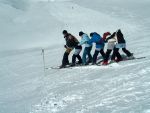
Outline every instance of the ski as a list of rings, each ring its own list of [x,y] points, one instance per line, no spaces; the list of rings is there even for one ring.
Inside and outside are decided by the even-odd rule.
[[[85,67],[85,66],[93,66],[91,63],[89,65],[81,65],[81,64],[76,64],[75,66],[67,65],[67,66],[61,68],[60,66],[56,66],[56,67],[50,67],[45,69],[71,69],[75,67]],[[127,57],[124,57],[122,61],[119,61],[122,62],[122,61],[128,61],[128,60],[139,60],[139,59],[143,59],[147,57],[133,57],[133,58],[129,59]],[[97,62],[95,66],[107,66],[107,65],[102,65],[101,63],[103,62],[103,59],[100,60],[100,61]],[[117,62],[109,62],[108,65],[112,64],[112,63],[117,63]],[[119,63],[119,62],[118,63]]]
[[[96,66],[105,66],[109,65],[113,63],[117,63],[130,60],[138,60],[146,58],[147,57],[134,57],[130,59],[129,59],[126,57],[124,57],[122,61],[116,62],[111,62],[111,61],[106,65],[102,65],[101,62],[96,64],[98,65]]]
[[[123,61],[130,60],[137,60],[135,59],[139,60],[137,59],[143,59],[147,57],[135,57],[130,59],[124,58]]]
[[[68,63],[70,64],[66,66],[61,68],[60,66],[55,66],[44,68],[48,70],[49,69],[67,69],[65,68],[72,69],[74,67],[85,66],[89,66],[93,64],[91,63],[88,64],[90,65],[84,65],[78,64],[78,63],[77,61],[75,66],[71,66],[71,63]],[[103,61],[101,56],[100,56],[96,59],[99,61],[95,64],[98,64],[102,62]],[[88,63],[88,59],[87,57],[87,61]]]
[[[55,66],[46,68],[44,69],[61,69],[72,68],[70,67],[72,66],[68,65],[64,67],[59,66]]]

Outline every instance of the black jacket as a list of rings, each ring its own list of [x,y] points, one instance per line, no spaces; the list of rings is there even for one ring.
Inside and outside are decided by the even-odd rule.
[[[116,32],[117,38],[118,43],[126,43],[126,42],[122,33],[121,30],[119,30]]]
[[[67,47],[72,48],[76,48],[74,47],[78,46],[79,42],[77,39],[78,38],[76,38],[72,35],[68,33],[64,38],[65,38]]]

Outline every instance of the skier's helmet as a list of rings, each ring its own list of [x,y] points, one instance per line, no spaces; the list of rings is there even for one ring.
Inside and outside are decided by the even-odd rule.
[[[79,36],[82,36],[84,34],[81,30],[79,33]]]
[[[63,32],[62,32],[64,35],[68,33],[67,30],[63,30]]]
[[[111,33],[110,32],[106,32],[103,34],[103,38],[104,40],[108,38],[109,35],[110,37]]]
[[[92,37],[94,33],[92,33],[94,32],[90,33],[90,37]]]

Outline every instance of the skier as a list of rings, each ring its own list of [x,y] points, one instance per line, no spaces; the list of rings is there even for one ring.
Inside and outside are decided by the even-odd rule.
[[[65,68],[67,64],[68,66],[69,64],[69,62],[68,57],[71,51],[75,48],[75,51],[72,57],[72,62],[71,66],[75,66],[76,60],[76,58],[78,58],[80,65],[82,62],[82,60],[80,55],[79,55],[82,49],[82,46],[78,46],[79,42],[74,36],[67,32],[67,30],[63,30],[63,34],[66,41],[66,45],[64,46],[66,49],[66,50],[63,57],[62,64],[60,67],[61,68]]]
[[[127,59],[133,59],[134,57],[132,53],[128,50],[126,48],[126,42],[122,33],[120,29],[115,32],[115,36],[117,40],[114,51],[112,57],[112,59],[115,59],[116,55],[116,53],[120,50],[118,49],[122,48],[122,51],[127,55]],[[121,60],[124,60],[122,59],[117,59],[117,62]]]
[[[112,36],[110,32],[107,32],[103,34],[103,39],[107,44],[107,49],[105,57],[103,62],[102,65],[108,65],[108,63],[109,57],[112,51],[114,50],[115,52],[115,47],[117,39],[115,37],[115,33],[112,34]],[[116,51],[116,53],[115,54],[118,60],[120,59],[120,61],[122,57],[121,56],[119,52],[120,51]],[[112,56],[111,61],[114,61],[114,57],[113,58]]]
[[[98,33],[94,32],[90,33],[90,35],[91,38],[88,42],[88,44],[96,43],[96,47],[95,52],[93,56],[93,63],[92,61],[93,66],[95,63],[96,65],[97,57],[99,53],[100,52],[103,58],[105,57],[104,48],[104,42],[102,38]]]
[[[90,39],[88,35],[81,31],[79,33],[80,38],[81,36],[81,40],[79,44],[80,45],[81,45],[85,44],[84,53],[83,51],[82,60],[82,64],[85,65],[89,65],[87,64],[92,62],[92,56],[90,52],[91,52],[92,48],[92,44],[88,44],[88,42]],[[86,60],[86,56],[88,56],[88,63]]]

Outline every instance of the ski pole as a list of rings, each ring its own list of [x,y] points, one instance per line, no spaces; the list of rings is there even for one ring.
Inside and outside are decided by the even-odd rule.
[[[45,53],[44,49],[42,49],[43,61],[44,74],[45,76],[46,74],[46,70],[45,72],[46,67],[45,62]]]

